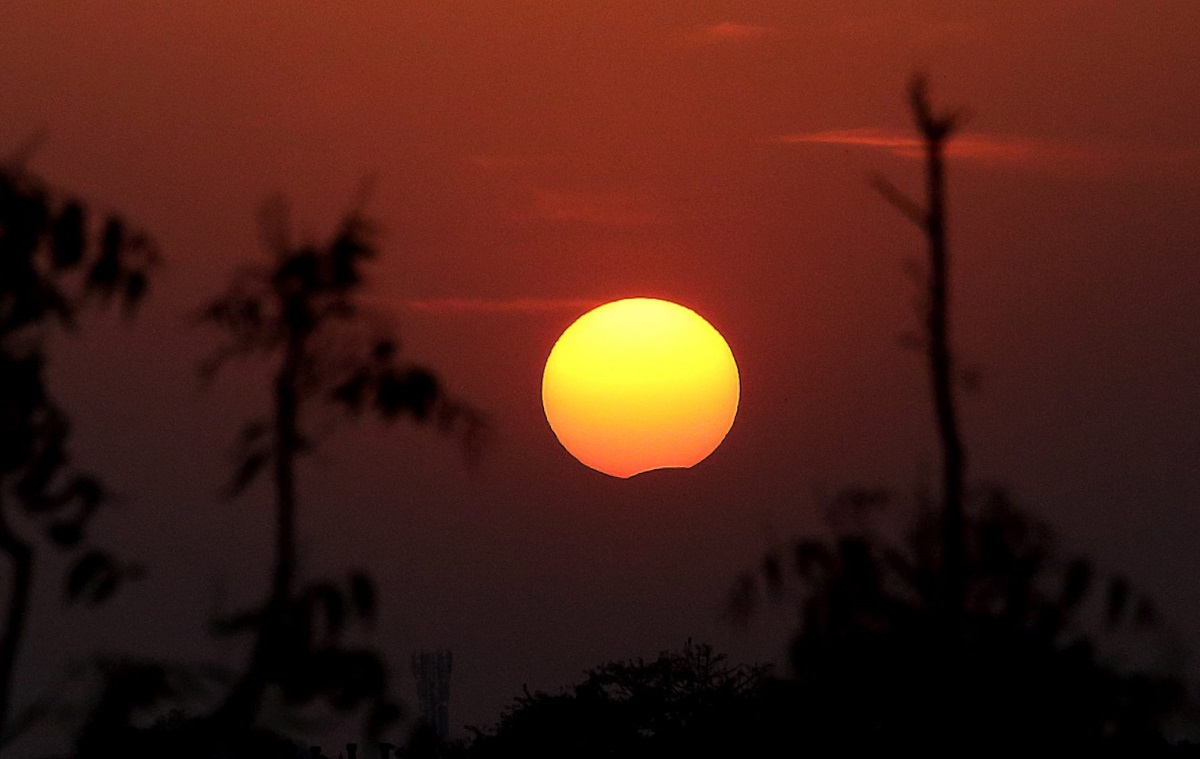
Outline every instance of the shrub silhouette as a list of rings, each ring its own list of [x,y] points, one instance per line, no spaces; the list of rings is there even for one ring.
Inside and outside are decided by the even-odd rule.
[[[764,593],[780,599],[796,593],[801,621],[789,647],[792,676],[785,689],[808,743],[865,749],[892,746],[939,748],[1026,750],[1051,747],[1099,750],[1118,746],[1144,749],[1162,746],[1164,721],[1181,704],[1185,690],[1170,674],[1125,673],[1104,661],[1101,645],[1106,632],[1139,633],[1150,646],[1157,642],[1156,613],[1149,599],[1134,594],[1122,577],[1100,578],[1086,559],[1059,559],[1048,527],[1016,509],[1002,490],[992,488],[973,495],[964,525],[964,603],[956,630],[948,635],[941,612],[940,515],[926,503],[918,509],[903,540],[891,541],[872,530],[870,517],[840,528],[829,539],[804,539],[767,555],[759,572],[744,579],[736,597],[744,615]],[[846,510],[863,495],[850,490],[832,508]],[[878,505],[886,498],[876,491],[870,496]]]
[[[637,660],[604,664],[589,671],[583,681],[562,694],[524,693],[490,731],[477,730],[467,752],[470,756],[497,757],[637,757],[736,755],[748,745],[748,738],[759,732],[766,668],[731,664],[709,646],[688,642],[681,651],[662,652],[654,661]]]

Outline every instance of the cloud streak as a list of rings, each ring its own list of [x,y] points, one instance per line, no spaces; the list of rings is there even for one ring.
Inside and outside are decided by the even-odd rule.
[[[946,146],[946,156],[954,158],[998,162],[1019,162],[1063,153],[1062,147],[1039,141],[979,134],[964,134],[950,140]],[[909,134],[880,129],[861,128],[783,135],[775,141],[786,144],[823,144],[881,149],[899,157],[916,158],[922,156],[922,141]]]
[[[583,311],[604,303],[604,299],[570,299],[525,297],[492,299],[484,298],[449,297],[408,300],[405,305],[408,309],[423,313],[448,315],[459,314],[499,314],[528,315],[569,311]]]
[[[667,221],[670,215],[661,209],[651,207],[642,196],[631,193],[608,193],[540,190],[535,192],[529,209],[515,215],[519,219],[590,224],[588,225],[625,227],[650,225]]]
[[[695,41],[711,44],[729,44],[749,42],[777,36],[780,30],[774,27],[746,24],[725,21],[702,28],[695,36]]]
[[[1173,169],[1200,160],[1200,148],[1160,149],[1134,145],[1117,146],[977,133],[965,133],[952,138],[945,146],[945,155],[950,159],[990,165],[1029,165],[1045,168],[1068,168],[1083,169],[1091,173],[1102,173],[1135,169],[1139,167]],[[901,158],[916,159],[923,156],[923,143],[910,133],[870,128],[857,128],[782,135],[772,141],[792,145],[817,144],[880,150]]]
[[[558,156],[546,155],[532,155],[524,154],[487,153],[470,156],[468,160],[471,165],[480,170],[487,172],[511,172],[545,167],[560,162]]]

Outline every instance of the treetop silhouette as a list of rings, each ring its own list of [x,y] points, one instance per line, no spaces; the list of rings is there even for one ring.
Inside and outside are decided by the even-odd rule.
[[[558,694],[525,691],[503,715],[497,725],[488,731],[474,729],[475,738],[463,752],[466,756],[495,757],[640,757],[734,755],[754,744],[766,704],[763,690],[767,680],[767,667],[735,665],[709,646],[688,641],[680,651],[663,651],[654,659],[610,662],[588,670],[583,681]]]

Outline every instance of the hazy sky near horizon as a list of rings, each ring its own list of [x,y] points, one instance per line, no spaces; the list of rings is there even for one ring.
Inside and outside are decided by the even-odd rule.
[[[1182,636],[1200,645],[1200,297],[1200,4],[1187,0],[813,2],[773,0],[265,3],[8,0],[0,33],[0,154],[44,133],[30,165],[54,185],[127,215],[157,238],[165,258],[146,310],[129,329],[104,317],[59,347],[55,385],[75,419],[78,461],[101,472],[124,498],[97,531],[151,573],[106,609],[62,615],[49,567],[21,681],[31,693],[40,667],[59,667],[97,647],[240,662],[239,649],[210,642],[203,623],[213,609],[252,601],[267,583],[268,491],[258,488],[232,504],[219,499],[236,430],[265,400],[264,374],[249,364],[201,390],[195,368],[215,341],[189,319],[238,266],[260,260],[255,211],[274,192],[291,198],[298,237],[325,236],[368,176],[385,254],[374,267],[372,298],[399,327],[408,356],[437,369],[452,390],[489,411],[498,435],[477,468],[467,468],[451,442],[426,429],[340,426],[302,470],[302,554],[312,574],[363,565],[385,588],[377,641],[394,658],[401,696],[414,701],[406,655],[420,646],[454,649],[452,722],[487,724],[519,689],[567,686],[588,666],[706,638],[742,659],[780,656],[791,616],[785,609],[740,632],[718,616],[734,577],[780,540],[819,528],[822,498],[849,484],[911,488],[937,465],[921,357],[898,340],[917,326],[908,264],[922,255],[920,236],[868,187],[872,172],[920,190],[904,87],[913,71],[929,72],[934,101],[969,115],[950,162],[954,337],[962,362],[983,377],[962,408],[973,479],[1002,482],[1062,533],[1063,542],[1132,577],[1156,597]],[[697,468],[615,480],[581,467],[558,446],[540,411],[540,370],[557,334],[591,304],[639,294],[671,299],[698,310],[725,335],[741,367],[742,409],[724,445]]]

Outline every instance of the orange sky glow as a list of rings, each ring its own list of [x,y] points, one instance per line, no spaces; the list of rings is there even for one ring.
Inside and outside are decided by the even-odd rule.
[[[208,612],[245,606],[267,583],[259,550],[270,538],[265,491],[220,501],[236,430],[265,403],[265,376],[251,363],[202,391],[195,368],[215,342],[191,318],[239,266],[260,260],[257,208],[276,192],[289,197],[299,237],[325,236],[368,177],[384,255],[373,268],[372,303],[400,329],[404,354],[436,368],[453,392],[488,410],[497,439],[471,469],[451,442],[428,431],[315,421],[328,442],[302,469],[301,562],[312,574],[363,563],[384,587],[377,641],[393,653],[401,696],[413,700],[406,658],[417,647],[454,649],[452,722],[486,725],[521,687],[556,689],[599,661],[650,655],[695,636],[742,660],[780,658],[790,614],[738,631],[720,615],[734,577],[786,537],[821,530],[823,497],[846,485],[891,486],[909,493],[937,463],[922,361],[901,340],[913,331],[922,246],[916,230],[870,188],[871,175],[920,192],[904,88],[915,70],[929,73],[934,103],[965,111],[964,136],[949,149],[954,340],[964,365],[983,379],[961,409],[973,479],[1003,482],[1079,547],[1152,589],[1179,626],[1200,630],[1200,382],[1200,4],[1193,0],[1061,1],[530,0],[526,2],[153,2],[149,0],[9,0],[0,29],[0,155],[43,133],[30,165],[54,185],[124,213],[156,237],[165,259],[146,312],[129,328],[102,318],[60,345],[53,380],[74,422],[77,461],[104,474],[124,499],[101,530],[151,571],[115,605],[32,631],[28,693],[43,670],[98,646],[178,653],[235,664],[241,653],[205,635]],[[703,466],[618,480],[596,476],[565,456],[541,412],[541,371],[558,335],[586,308],[632,295],[682,302],[712,321],[735,349],[742,382],[737,424]]]

